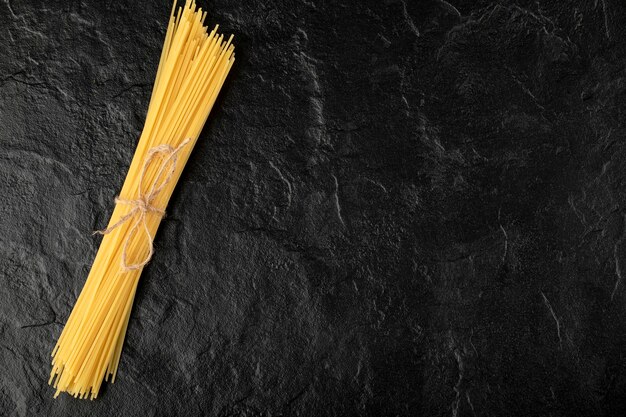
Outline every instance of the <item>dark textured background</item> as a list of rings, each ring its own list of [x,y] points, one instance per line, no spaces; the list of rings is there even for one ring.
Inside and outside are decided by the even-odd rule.
[[[157,239],[157,255],[142,276],[116,384],[107,386],[98,401],[54,400],[48,386],[49,354],[83,284],[100,240],[89,233],[106,224],[141,130],[170,7],[167,1],[0,1],[0,416],[515,416],[615,416],[626,411],[626,294],[625,185],[626,9],[623,0],[489,1],[199,1],[226,33],[235,33],[238,59],[172,201]]]

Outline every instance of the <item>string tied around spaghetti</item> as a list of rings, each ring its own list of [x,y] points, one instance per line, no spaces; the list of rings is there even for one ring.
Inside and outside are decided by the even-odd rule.
[[[171,180],[175,172],[179,151],[185,147],[192,139],[187,137],[179,146],[175,148],[167,144],[158,145],[148,150],[140,175],[137,199],[126,199],[118,196],[114,199],[116,204],[124,204],[132,207],[128,213],[123,216],[114,224],[102,230],[95,231],[94,233],[105,235],[110,233],[123,224],[134,218],[134,222],[124,241],[121,258],[121,269],[126,272],[143,268],[151,259],[154,253],[154,238],[150,233],[147,221],[148,212],[162,217],[166,214],[164,210],[153,205],[153,202],[158,195]],[[143,260],[130,265],[127,260],[129,244],[142,226],[144,228],[148,242],[148,253]],[[150,165],[157,156],[164,156],[154,180],[145,193],[142,187],[144,178]]]

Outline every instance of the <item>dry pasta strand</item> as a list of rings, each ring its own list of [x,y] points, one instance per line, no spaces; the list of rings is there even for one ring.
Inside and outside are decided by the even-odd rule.
[[[155,210],[145,213],[145,226],[132,231],[134,221],[122,222],[104,236],[84,286],[52,352],[52,368],[49,383],[56,388],[55,399],[62,391],[78,398],[96,399],[103,380],[115,381],[125,336],[136,290],[142,269],[126,270],[120,267],[125,246],[128,263],[136,264],[150,254],[147,238],[155,236],[162,217],[155,212],[166,208],[173,191],[235,58],[232,36],[227,40],[217,32],[218,25],[209,32],[204,23],[207,14],[197,7],[194,0],[186,0],[185,5],[177,8],[174,1],[142,133],[120,194],[122,200],[136,200],[147,185],[162,184],[163,170],[158,160],[145,166],[142,182],[141,177],[144,162],[151,149],[160,145],[168,145],[175,149],[188,140],[189,144],[181,148],[177,156],[177,163],[167,166],[168,171],[173,166],[171,178],[150,203]],[[134,208],[126,204],[117,203],[114,209],[107,228],[115,225]]]

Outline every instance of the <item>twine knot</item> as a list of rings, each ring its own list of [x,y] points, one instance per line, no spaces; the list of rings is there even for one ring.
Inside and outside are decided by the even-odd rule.
[[[147,221],[147,214],[152,213],[161,217],[165,216],[165,210],[153,205],[153,201],[163,189],[171,180],[176,170],[176,165],[179,151],[192,140],[188,137],[176,148],[166,144],[155,146],[148,151],[140,175],[138,195],[136,199],[125,199],[117,196],[114,203],[127,205],[132,207],[128,213],[120,218],[116,223],[102,230],[95,231],[94,233],[106,235],[133,218],[135,218],[133,225],[127,235],[122,249],[121,266],[123,271],[129,271],[143,268],[150,260],[154,253],[154,238],[150,233]],[[142,261],[132,264],[127,263],[127,255],[129,243],[139,230],[142,224],[147,236],[149,252]],[[144,192],[142,187],[147,170],[152,161],[160,154],[164,157],[154,179],[147,192]]]

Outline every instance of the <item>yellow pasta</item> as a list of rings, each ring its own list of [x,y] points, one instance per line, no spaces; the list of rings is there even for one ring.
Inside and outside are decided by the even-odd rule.
[[[217,33],[217,26],[209,33],[204,23],[207,13],[196,7],[194,0],[187,0],[184,6],[177,9],[174,2],[143,130],[127,175],[108,226],[85,284],[52,353],[52,369],[49,382],[56,388],[55,398],[63,391],[79,398],[96,398],[103,380],[115,379],[137,285],[142,269],[153,254],[152,241],[172,193],[234,60],[234,48],[231,37],[227,40]]]

